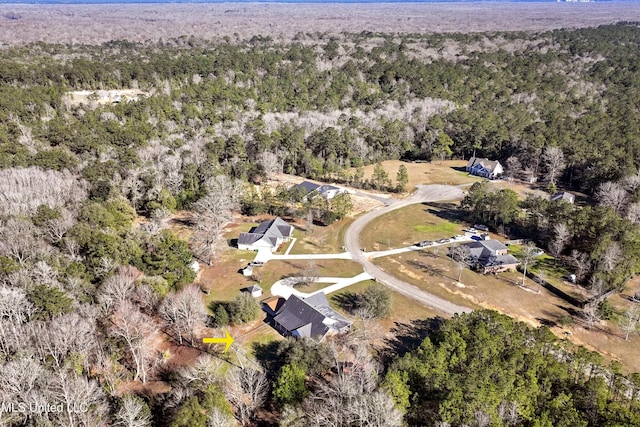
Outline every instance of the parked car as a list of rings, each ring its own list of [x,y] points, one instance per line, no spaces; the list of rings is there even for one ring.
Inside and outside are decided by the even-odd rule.
[[[443,238],[436,241],[436,242],[441,244],[450,242],[450,239],[446,238]]]
[[[428,240],[424,240],[424,241],[419,242],[414,246],[421,247],[427,247],[432,245],[433,243],[433,242]]]
[[[466,238],[465,236],[461,235],[456,235],[452,237],[451,240],[455,240],[456,241],[461,240],[465,240]]]
[[[264,264],[264,262],[262,261],[253,261],[248,264],[250,266],[263,266]]]
[[[475,224],[474,227],[475,228],[479,230],[486,231],[490,230],[489,229],[486,225],[480,224]]]
[[[471,228],[467,228],[463,229],[464,232],[473,234],[477,234],[478,232],[478,230],[476,228],[470,227]]]

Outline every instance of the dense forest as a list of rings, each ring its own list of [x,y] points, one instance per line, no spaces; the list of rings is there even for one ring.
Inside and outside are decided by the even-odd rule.
[[[488,193],[478,184],[463,205],[493,226],[520,227],[563,254],[590,262],[583,273],[606,288],[615,288],[636,271],[640,254],[640,179],[638,173],[640,155],[640,28],[634,22],[597,28],[531,33],[422,35],[358,34],[300,34],[287,44],[259,36],[245,41],[204,41],[191,37],[144,43],[113,41],[100,46],[36,44],[0,49],[0,401],[14,406],[58,402],[78,411],[23,411],[0,408],[0,424],[14,426],[142,426],[303,425],[330,426],[469,425],[490,426],[638,426],[638,376],[623,377],[617,364],[604,368],[596,356],[554,340],[546,329],[532,330],[495,313],[479,312],[445,321],[429,331],[429,337],[404,355],[378,351],[355,334],[333,342],[284,341],[255,347],[255,358],[243,354],[231,363],[203,354],[193,366],[173,369],[156,343],[163,340],[198,347],[197,333],[209,319],[190,266],[195,257],[213,263],[220,248],[222,227],[238,212],[282,214],[299,208],[299,195],[257,186],[279,171],[375,188],[379,183],[364,180],[361,166],[389,159],[425,160],[476,155],[503,160],[511,176],[579,189],[595,197],[602,205],[577,212],[532,198],[520,203],[508,193]],[[179,208],[193,211],[193,235],[188,243],[167,229],[165,219]],[[339,199],[330,206],[307,206],[328,222],[347,214],[351,201]],[[142,94],[105,102],[102,90],[137,89]],[[485,210],[488,198],[502,197],[500,213]],[[145,385],[159,379],[170,389],[154,392]],[[522,219],[509,210],[522,207],[533,213]],[[77,102],[72,91],[89,91],[85,101]]]

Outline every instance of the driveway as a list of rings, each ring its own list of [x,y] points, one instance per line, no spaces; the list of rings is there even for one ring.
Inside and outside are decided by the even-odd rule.
[[[391,289],[430,307],[449,315],[472,311],[467,307],[458,305],[425,291],[385,272],[373,264],[366,253],[362,252],[359,239],[361,233],[372,220],[391,211],[416,203],[443,201],[461,199],[464,194],[461,186],[433,185],[419,185],[414,193],[406,198],[393,201],[389,201],[389,205],[375,209],[356,219],[347,230],[345,234],[345,247],[351,255],[353,260],[361,264],[366,272]]]
[[[280,296],[287,299],[292,295],[296,295],[300,298],[304,298],[319,293],[323,293],[327,295],[359,282],[372,279],[370,275],[366,273],[363,273],[349,278],[323,277],[314,278],[312,282],[319,283],[327,283],[332,285],[311,293],[304,293],[294,288],[295,284],[308,280],[303,277],[290,277],[282,279],[274,283],[271,288],[271,295]]]

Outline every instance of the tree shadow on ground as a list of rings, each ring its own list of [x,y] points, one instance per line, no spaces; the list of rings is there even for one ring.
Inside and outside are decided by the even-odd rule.
[[[263,343],[256,342],[252,344],[252,348],[255,359],[264,367],[268,375],[277,373],[282,363],[278,355],[279,341],[274,341]]]
[[[425,338],[438,331],[445,319],[439,316],[434,318],[413,320],[407,323],[395,322],[393,327],[390,332],[393,334],[393,338],[387,339],[379,350],[382,362],[386,365],[396,358],[414,350],[423,342]]]
[[[352,314],[356,309],[358,305],[358,295],[350,291],[346,291],[341,293],[336,294],[331,297],[333,302],[334,302],[342,309]]]
[[[425,212],[429,213],[441,219],[456,223],[460,223],[464,221],[466,213],[460,209],[457,204],[443,202],[441,203],[427,202],[429,203],[422,203],[423,206],[426,206]]]
[[[440,269],[431,265],[419,261],[409,260],[407,263],[411,266],[432,275],[437,275],[441,276],[446,277],[445,270]]]

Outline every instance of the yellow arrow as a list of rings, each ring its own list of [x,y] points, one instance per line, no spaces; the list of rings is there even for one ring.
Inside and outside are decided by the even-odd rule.
[[[229,348],[234,341],[234,340],[230,335],[226,329],[225,332],[225,337],[218,338],[212,337],[214,338],[203,338],[203,343],[208,344],[225,344],[225,348],[224,352],[227,352]]]

